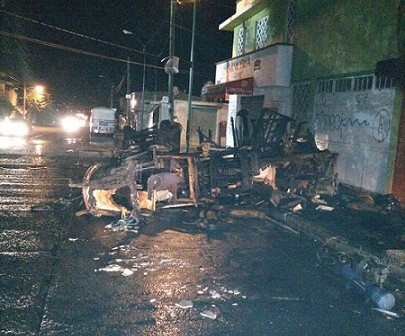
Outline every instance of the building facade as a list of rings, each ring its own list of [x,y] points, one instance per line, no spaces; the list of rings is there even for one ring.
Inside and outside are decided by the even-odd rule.
[[[0,116],[6,116],[10,115],[11,111],[18,105],[18,91],[17,82],[11,77],[5,73],[0,71]]]
[[[236,13],[219,25],[220,30],[233,32],[232,58],[217,62],[215,84],[204,87],[203,94],[208,100],[224,99],[229,102],[227,138],[227,144],[233,146],[231,122],[238,124],[237,112],[243,109],[249,110],[249,118],[254,121],[263,107],[270,108],[299,122],[306,122],[307,127],[314,135],[319,147],[339,154],[337,172],[341,182],[383,194],[394,192],[401,201],[405,201],[404,170],[404,134],[399,131],[404,112],[404,64],[405,9],[402,0],[385,0],[373,1],[365,0],[345,1],[289,0],[238,0],[236,4]]]

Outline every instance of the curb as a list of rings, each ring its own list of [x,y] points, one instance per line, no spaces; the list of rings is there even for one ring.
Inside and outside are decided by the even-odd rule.
[[[364,258],[371,258],[381,265],[389,268],[391,272],[399,276],[401,282],[405,282],[404,252],[394,253],[389,250],[383,254],[379,254],[367,248],[365,248],[346,238],[347,237],[337,236],[328,230],[292,212],[282,212],[278,210],[268,213],[268,219],[276,224],[281,224],[286,225],[292,229],[296,230],[303,233],[312,238],[320,241],[332,248],[336,250],[344,252],[348,254],[357,254]],[[335,239],[339,237],[340,239]]]

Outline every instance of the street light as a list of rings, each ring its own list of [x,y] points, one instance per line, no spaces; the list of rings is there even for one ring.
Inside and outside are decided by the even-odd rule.
[[[34,92],[38,95],[42,95],[43,94],[45,89],[44,90],[44,86],[40,85],[36,85],[34,88]]]
[[[32,93],[32,100],[35,104],[39,104],[44,98],[45,91],[45,87],[42,85],[36,85],[28,87],[27,86],[25,82],[24,81],[23,96],[23,109],[24,119],[26,119],[27,111],[26,104],[27,106],[27,93],[29,89]]]

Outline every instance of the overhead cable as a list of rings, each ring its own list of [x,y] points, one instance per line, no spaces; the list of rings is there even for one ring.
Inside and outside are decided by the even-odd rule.
[[[2,35],[26,41],[33,43],[42,45],[58,49],[77,53],[89,56],[101,58],[126,63],[143,66],[143,63],[131,61],[130,60],[113,57],[92,52],[83,50],[49,42],[37,39],[32,38],[25,36],[1,30],[0,35]],[[151,68],[162,69],[165,67],[148,64],[147,66]]]
[[[27,18],[17,14],[0,9],[0,12],[16,17],[20,19],[28,21],[37,24],[53,29],[69,34],[94,41],[97,42],[111,46],[125,50],[135,52],[142,54],[147,54],[145,55],[156,57],[160,57],[159,55],[155,55],[144,51],[131,48],[120,45],[93,37],[72,31],[59,27],[38,21],[33,19]]]

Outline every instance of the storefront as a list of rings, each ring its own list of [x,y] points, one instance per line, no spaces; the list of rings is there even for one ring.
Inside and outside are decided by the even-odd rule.
[[[237,115],[242,109],[247,110],[248,114],[249,132],[252,132],[252,121],[257,120],[260,115],[260,111],[264,108],[270,108],[284,115],[291,116],[291,106],[292,102],[290,84],[293,46],[288,44],[274,44],[247,54],[217,63],[216,68],[216,77],[215,84],[209,84],[205,85],[202,91],[202,96],[206,101],[217,102],[225,102],[229,103],[227,122],[227,127],[226,146],[235,146],[234,136],[243,131],[243,120]]]

